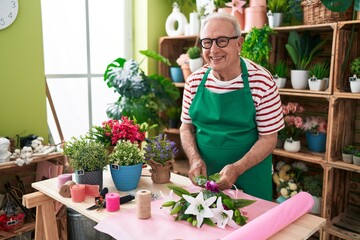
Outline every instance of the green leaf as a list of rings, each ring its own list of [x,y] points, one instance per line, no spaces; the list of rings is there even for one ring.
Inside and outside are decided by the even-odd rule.
[[[235,208],[242,208],[250,205],[254,203],[255,201],[256,203],[256,200],[242,199],[235,199],[233,200]]]
[[[158,53],[154,51],[150,50],[140,50],[139,52],[144,55],[148,57],[152,58],[156,60],[164,63],[168,65],[169,66],[171,66],[171,64],[169,60]]]
[[[174,201],[166,201],[168,202],[164,202],[162,205],[162,207],[169,207],[174,206],[176,202]]]
[[[194,179],[194,180],[196,183],[197,184],[200,186],[204,186],[207,181],[207,178],[205,176],[199,175],[201,176],[196,176]]]
[[[220,174],[218,173],[214,174],[209,176],[209,180],[211,180],[217,183],[220,181]]]
[[[180,201],[178,201],[174,206],[170,212],[170,215],[173,215],[177,213],[181,210],[182,206]]]
[[[209,218],[204,218],[203,220],[203,224],[206,224],[210,226],[216,226],[216,224]]]
[[[178,186],[173,185],[169,185],[168,188],[172,190],[173,190],[174,193],[179,196],[182,197],[183,194],[187,195],[191,195],[190,192],[189,192],[183,188]]]

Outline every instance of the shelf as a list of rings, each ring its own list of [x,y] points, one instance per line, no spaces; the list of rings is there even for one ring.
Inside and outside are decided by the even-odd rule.
[[[32,223],[25,223],[22,228],[19,229],[12,232],[0,231],[0,240],[3,240],[18,236],[19,235],[23,233],[30,232],[28,231],[33,231],[35,228],[35,222],[30,222]]]
[[[348,171],[351,171],[360,173],[360,166],[354,165],[356,164],[351,164],[343,162],[344,161],[338,160],[340,161],[335,161],[329,162],[330,166],[332,166],[332,167]]]
[[[289,88],[280,88],[279,91],[280,95],[296,96],[309,97],[324,98],[328,99],[332,96],[331,95],[329,92],[321,91],[304,90],[300,90]]]
[[[347,240],[351,240],[360,239],[360,234],[357,234],[343,229],[335,226],[331,224],[329,224],[324,227],[325,232],[337,237],[339,237],[342,239]]]
[[[325,164],[325,154],[323,153],[316,153],[307,151],[303,149],[299,150],[301,151],[299,152],[294,153],[288,152],[282,149],[276,148],[275,150],[274,148],[273,154],[279,156],[300,160],[312,163],[316,163],[321,165]]]
[[[360,93],[343,92],[342,92],[335,92],[334,95],[335,98],[354,99],[360,99]]]

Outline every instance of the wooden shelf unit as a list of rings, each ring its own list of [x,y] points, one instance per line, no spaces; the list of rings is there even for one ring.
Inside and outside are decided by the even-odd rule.
[[[29,165],[19,166],[13,161],[0,164],[0,194],[5,192],[4,185],[7,181],[13,186],[18,186],[14,175],[18,175],[23,182],[25,186],[26,193],[30,193],[35,190],[31,187],[31,183],[35,182],[36,175],[36,171],[37,163],[45,161],[51,161],[56,162],[63,165],[65,164],[65,158],[63,154],[59,152],[53,152],[43,156],[34,157],[32,162]],[[0,231],[0,240],[12,238],[27,232],[33,231],[35,228],[35,222],[27,222],[27,219],[25,217],[25,222],[22,228],[16,230],[12,232]]]
[[[328,119],[328,125],[326,149],[326,153],[316,153],[308,151],[305,138],[303,139],[301,151],[297,153],[290,153],[280,148],[276,148],[273,153],[275,163],[280,160],[291,161],[302,161],[318,169],[323,178],[323,191],[321,216],[327,219],[327,224],[323,234],[325,239],[360,239],[360,233],[356,232],[356,224],[353,224],[353,229],[340,228],[334,221],[341,218],[349,209],[359,214],[360,206],[354,207],[349,196],[351,193],[350,184],[360,186],[360,166],[344,163],[341,159],[341,151],[344,146],[352,143],[360,145],[360,94],[350,93],[349,80],[350,75],[349,70],[350,62],[355,58],[360,56],[360,20],[312,25],[291,26],[274,28],[275,32],[271,39],[273,50],[270,56],[270,62],[273,63],[279,60],[284,60],[290,63],[290,59],[286,51],[285,46],[289,32],[293,30],[300,32],[309,31],[313,34],[319,33],[322,39],[328,39],[323,52],[317,59],[330,59],[330,70],[329,87],[324,91],[298,90],[291,88],[291,83],[288,79],[286,87],[279,90],[281,98],[283,102],[291,101],[298,102],[305,107],[305,113],[324,116]],[[196,40],[196,36],[186,37],[161,37],[159,43],[159,52],[164,56],[174,60],[183,52],[184,47],[194,45]],[[351,30],[354,29],[352,45],[349,58],[342,68],[346,52],[350,45]],[[159,74],[169,76],[168,69],[163,66],[159,66]],[[168,131],[176,135],[176,128]],[[360,196],[360,190],[351,196]],[[176,84],[180,89],[185,86]]]

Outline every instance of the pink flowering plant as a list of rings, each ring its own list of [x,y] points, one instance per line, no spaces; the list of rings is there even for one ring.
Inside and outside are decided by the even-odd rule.
[[[130,120],[128,117],[122,116],[121,120],[112,120],[104,121],[101,126],[93,126],[89,134],[89,138],[101,143],[105,145],[106,147],[111,146],[115,146],[119,140],[128,140],[133,143],[135,142],[139,143],[145,140],[146,125],[142,125],[136,124],[134,120]]]
[[[162,204],[162,207],[170,207],[170,214],[174,216],[176,220],[184,220],[199,228],[204,224],[221,228],[225,228],[227,225],[236,229],[240,225],[244,225],[247,221],[247,217],[243,215],[240,209],[253,204],[256,200],[238,199],[234,199],[229,196],[220,190],[217,184],[220,178],[218,173],[207,178],[203,176],[198,177],[195,179],[198,185],[203,188],[198,192],[192,193],[178,186],[168,186],[174,193],[180,197],[179,201],[170,200]]]
[[[279,138],[283,140],[290,139],[297,141],[299,140],[300,134],[302,131],[303,119],[301,116],[301,114],[304,110],[302,106],[301,107],[298,103],[292,102],[290,102],[286,105],[282,105],[283,114],[284,116],[285,126],[279,133]]]
[[[325,119],[319,116],[308,116],[310,117],[306,117],[304,122],[302,126],[302,128],[304,131],[308,131],[313,134],[326,133],[327,129],[327,123]]]

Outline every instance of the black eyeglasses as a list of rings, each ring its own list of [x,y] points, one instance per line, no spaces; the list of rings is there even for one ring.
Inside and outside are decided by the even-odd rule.
[[[237,36],[230,37],[220,36],[222,37],[214,38],[204,38],[199,40],[200,45],[205,49],[210,49],[212,47],[213,41],[215,41],[217,46],[221,48],[225,48],[229,43],[230,40],[232,39],[236,39],[239,37]]]

